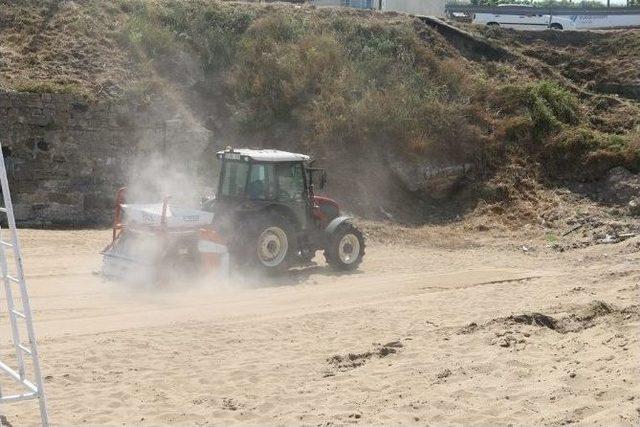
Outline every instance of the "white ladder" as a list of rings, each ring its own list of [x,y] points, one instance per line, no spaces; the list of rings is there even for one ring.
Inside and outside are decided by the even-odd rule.
[[[4,207],[0,207],[0,215],[5,214],[11,239],[7,241],[2,239],[2,230],[0,226],[0,266],[5,292],[13,344],[17,360],[17,371],[0,360],[0,369],[19,384],[22,391],[16,394],[4,395],[0,389],[0,403],[19,401],[38,398],[42,425],[48,427],[48,417],[45,396],[42,379],[30,304],[24,276],[22,260],[9,188],[5,164],[3,156],[0,166],[0,182],[4,204]],[[33,379],[29,380],[26,373],[25,364],[25,357],[30,357],[32,362]],[[16,307],[13,297],[16,284],[19,289],[22,306],[22,310]],[[15,272],[9,269],[6,253],[10,250],[13,254],[13,259],[15,266]],[[20,334],[22,327],[26,328],[27,341],[22,342]]]

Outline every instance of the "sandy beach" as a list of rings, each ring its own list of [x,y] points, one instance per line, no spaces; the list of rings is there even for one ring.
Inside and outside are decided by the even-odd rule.
[[[640,414],[638,278],[638,237],[616,245],[598,245],[561,254],[536,241],[524,250],[512,239],[497,239],[483,235],[448,235],[444,228],[441,239],[428,242],[370,242],[361,272],[336,276],[317,256],[317,265],[292,272],[290,276],[269,281],[234,277],[227,283],[182,283],[164,289],[138,288],[103,280],[99,275],[101,246],[109,239],[109,231],[61,231],[21,230],[27,275],[34,310],[51,419],[54,425],[88,424],[143,425],[277,424],[282,425],[403,424],[558,425],[574,423],[609,425],[638,424]],[[6,423],[16,426],[37,424],[38,414],[35,401],[5,405]]]

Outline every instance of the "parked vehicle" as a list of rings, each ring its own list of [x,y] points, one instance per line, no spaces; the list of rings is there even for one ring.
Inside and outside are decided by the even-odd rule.
[[[475,13],[472,22],[476,24],[524,30],[537,30],[556,29],[560,30],[565,28],[569,21],[564,18],[558,19],[549,14],[542,13],[542,11],[535,10],[531,8],[533,10],[525,11],[519,14],[503,13]]]
[[[502,6],[474,13],[472,23],[483,25],[525,30],[566,30],[599,29],[633,27],[640,26],[640,10],[637,14],[632,11],[606,13],[602,12],[595,13],[591,12],[576,10],[575,14],[564,12],[554,14],[552,9],[546,9],[524,6],[500,5]],[[500,10],[504,8],[504,13]]]

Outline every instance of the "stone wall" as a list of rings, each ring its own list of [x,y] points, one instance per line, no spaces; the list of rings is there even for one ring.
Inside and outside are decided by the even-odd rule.
[[[174,102],[155,101],[153,105],[136,103],[96,103],[71,95],[0,92],[0,140],[8,172],[16,217],[20,224],[30,226],[68,226],[108,224],[111,219],[114,193],[117,188],[128,184],[139,175],[145,175],[143,170],[151,157],[163,159],[164,163],[154,165],[154,173],[172,170],[167,176],[182,176],[187,184],[191,175],[195,176],[210,162],[214,162],[215,144],[211,133],[197,124]]]

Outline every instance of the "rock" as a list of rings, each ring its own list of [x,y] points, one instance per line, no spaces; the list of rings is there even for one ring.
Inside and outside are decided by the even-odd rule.
[[[602,191],[602,198],[604,202],[623,203],[627,203],[633,199],[636,199],[640,193],[640,176],[632,173],[623,167],[617,167],[610,170],[608,175],[604,183]]]
[[[472,164],[440,161],[429,161],[423,160],[419,161],[407,159],[389,152],[385,153],[387,162],[391,170],[410,192],[422,191],[436,199],[443,198],[450,194],[459,182],[471,168]]]

